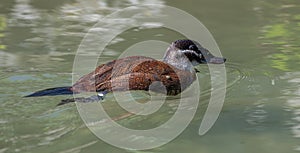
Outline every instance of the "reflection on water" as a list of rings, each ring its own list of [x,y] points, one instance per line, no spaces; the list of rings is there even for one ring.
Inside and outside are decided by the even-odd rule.
[[[197,113],[193,121],[183,133],[173,141],[159,148],[142,152],[201,152],[205,153],[220,152],[269,152],[276,153],[300,151],[299,139],[300,135],[300,118],[299,59],[300,25],[299,2],[278,0],[270,1],[253,1],[243,2],[236,0],[216,3],[208,0],[197,1],[126,0],[122,1],[112,0],[92,0],[88,1],[78,0],[11,0],[2,0],[0,7],[0,139],[0,153],[21,152],[59,152],[63,153],[74,152],[134,152],[119,149],[111,146],[98,139],[86,128],[73,104],[56,107],[57,103],[67,96],[29,98],[21,97],[39,89],[57,86],[66,86],[71,84],[71,74],[75,51],[87,31],[101,18],[117,10],[128,6],[151,3],[172,5],[182,8],[201,20],[215,36],[228,61],[227,65],[228,87],[225,103],[221,114],[214,127],[205,135],[200,137],[197,133],[210,97],[209,70],[205,65],[199,67],[200,71],[198,75],[202,92]],[[167,29],[160,28],[162,24],[158,22],[149,22],[140,27],[129,30],[115,38],[104,52],[100,62],[117,58],[124,49],[137,42],[149,39],[171,41],[182,36]],[[122,125],[138,129],[145,129],[164,123],[176,110],[177,104],[172,103],[172,99],[167,99],[167,104],[160,113],[147,117],[127,115],[122,109],[117,108],[112,95],[108,95],[105,104],[109,114],[116,117]],[[120,18],[114,21],[109,20],[102,21],[105,25],[90,30],[97,32],[112,30],[112,25],[117,29],[131,22],[135,22],[134,18],[129,19]],[[143,102],[148,101],[148,94],[135,92],[135,98]],[[145,15],[157,16],[162,15],[159,8],[154,8]],[[91,46],[90,50],[96,52]]]
[[[287,73],[281,78],[287,81],[290,85],[289,88],[283,90],[283,95],[286,100],[286,106],[287,104],[286,111],[292,112],[292,118],[291,116],[290,121],[291,122],[287,123],[291,125],[291,132],[295,138],[300,138],[300,108],[300,83],[300,72],[294,72],[290,73]],[[300,144],[296,144],[298,145],[293,148],[298,151],[300,151]]]
[[[30,0],[16,0],[16,3],[11,11],[13,24],[16,26],[20,26],[24,27],[29,26],[35,26],[34,21],[39,19],[41,18],[39,13],[38,10],[31,6],[33,5],[30,4]],[[23,20],[23,24],[22,22]]]
[[[0,67],[9,66],[14,66],[15,62],[16,64],[17,58],[14,54],[12,54],[1,51],[0,52]]]

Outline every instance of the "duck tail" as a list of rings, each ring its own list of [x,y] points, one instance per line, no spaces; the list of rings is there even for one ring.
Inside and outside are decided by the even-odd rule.
[[[49,96],[62,95],[73,94],[72,88],[71,86],[68,86],[64,87],[60,87],[50,88],[38,91],[26,96],[23,97],[30,97],[45,96]]]

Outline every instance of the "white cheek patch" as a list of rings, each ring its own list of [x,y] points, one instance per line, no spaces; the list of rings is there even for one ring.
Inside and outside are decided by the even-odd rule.
[[[185,53],[190,52],[190,53],[195,51],[191,50],[180,50],[181,53]]]
[[[202,56],[202,54],[199,54],[192,50],[182,50],[179,52],[183,53],[187,53],[194,54],[194,55],[199,57],[200,59]]]
[[[183,54],[188,52],[191,53],[196,54],[196,56],[198,56],[200,59],[202,56],[202,54],[197,55],[198,54],[194,52],[196,51],[190,50],[181,50],[181,54],[182,52]],[[199,65],[200,63],[196,60],[192,60],[191,62],[193,66]]]

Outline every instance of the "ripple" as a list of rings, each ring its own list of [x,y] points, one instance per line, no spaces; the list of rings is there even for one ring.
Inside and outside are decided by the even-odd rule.
[[[292,126],[291,128],[291,132],[295,138],[300,138],[300,116],[299,118],[300,110],[300,87],[299,89],[300,82],[299,75],[300,77],[300,72],[289,72],[280,78],[282,79],[286,79],[291,85],[287,88],[283,90],[283,94],[286,95],[287,98],[286,105],[288,105],[289,111],[290,109],[293,113],[293,117],[291,118]],[[300,148],[299,145],[297,149],[299,149]]]
[[[147,23],[143,23],[140,28],[141,29],[146,29],[159,28],[163,26],[163,24],[158,22],[145,22]]]
[[[88,143],[87,143],[83,145],[76,147],[66,150],[59,152],[60,153],[76,153],[79,152],[77,153],[81,152],[81,149],[88,147],[98,142],[99,141],[93,141]]]
[[[38,143],[39,146],[46,145],[50,144],[51,142],[61,138],[61,137],[65,135],[71,131],[75,129],[75,128],[76,127],[72,128],[59,127],[59,128],[52,130],[50,130],[44,133],[43,140],[42,138],[41,142]]]
[[[246,68],[245,68],[239,64],[237,63],[226,63],[225,66],[226,64],[226,69],[227,73],[231,75],[231,74],[235,74],[238,75],[234,77],[236,77],[233,81],[232,83],[234,84],[235,83],[238,81],[244,80],[245,79],[249,77],[249,73]]]
[[[13,82],[18,81],[24,81],[33,80],[37,80],[39,79],[32,75],[16,75],[14,76],[8,77],[9,80]]]
[[[248,71],[239,64],[235,63],[227,63],[225,64],[227,80],[226,86],[226,90],[231,89],[234,85],[243,80],[247,78],[248,78],[247,72]],[[209,95],[212,89],[207,89],[201,92],[205,94],[204,95]],[[202,75],[209,75],[209,72],[205,72],[207,73],[202,73]]]
[[[0,50],[0,67],[4,67],[5,65],[5,67],[9,66],[13,66],[16,65],[16,64],[18,60],[17,56],[13,54],[5,52]]]

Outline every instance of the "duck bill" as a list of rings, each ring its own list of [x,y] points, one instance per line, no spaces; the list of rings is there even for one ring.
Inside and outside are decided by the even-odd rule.
[[[198,61],[200,64],[222,64],[226,62],[226,58],[212,56],[211,57],[207,57],[203,58]]]
[[[207,61],[206,59],[206,63],[211,64],[221,64],[225,63],[226,59],[225,58],[217,57],[213,57],[209,58]]]

